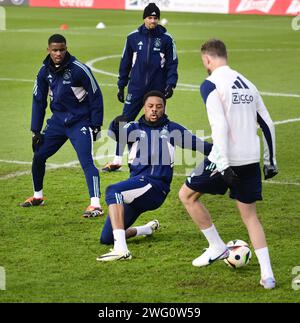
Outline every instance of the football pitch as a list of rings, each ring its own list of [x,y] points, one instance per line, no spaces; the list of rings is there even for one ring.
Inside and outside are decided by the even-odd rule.
[[[212,37],[223,39],[229,51],[229,64],[256,84],[276,125],[278,176],[262,184],[264,201],[257,204],[259,216],[264,226],[277,285],[276,289],[268,291],[259,286],[259,266],[252,247],[252,259],[248,265],[238,270],[231,269],[221,261],[204,268],[193,267],[191,263],[207,245],[205,239],[195,226],[178,199],[178,191],[185,180],[185,173],[195,167],[185,158],[183,165],[176,165],[170,194],[160,209],[143,214],[136,223],[141,224],[157,218],[161,224],[161,230],[151,237],[139,237],[128,241],[128,246],[133,255],[131,262],[100,263],[95,260],[97,256],[108,251],[108,247],[99,244],[99,236],[106,217],[85,220],[81,215],[89,201],[84,175],[78,164],[76,155],[69,142],[48,161],[48,170],[45,177],[44,192],[47,200],[44,207],[23,209],[17,205],[32,194],[32,182],[30,172],[32,158],[30,125],[32,90],[35,77],[46,55],[47,39],[53,33],[63,33],[67,39],[69,51],[81,61],[90,64],[102,90],[105,108],[103,129],[107,129],[110,121],[122,111],[122,104],[117,101],[117,76],[120,57],[127,34],[142,24],[142,12],[109,11],[72,9],[52,9],[7,7],[7,30],[0,32],[0,191],[1,197],[0,220],[0,267],[6,290],[0,290],[0,302],[130,302],[177,302],[181,303],[222,302],[300,302],[300,286],[292,282],[300,275],[300,193],[300,150],[300,92],[299,83],[300,31],[291,30],[291,17],[168,13],[161,15],[170,22],[165,26],[176,41],[179,59],[179,83],[172,98],[168,101],[167,112],[171,120],[177,121],[193,131],[204,130],[204,136],[211,135],[205,109],[199,93],[199,85],[206,76],[200,60],[199,49],[203,42]],[[203,201],[210,212],[223,240],[241,239],[250,242],[236,208],[235,203],[226,196],[204,196]],[[107,214],[104,198],[105,189],[109,184],[124,180],[129,176],[127,166],[122,171],[111,174],[101,173],[101,202]],[[103,139],[94,146],[97,167],[101,168],[110,159],[107,141]],[[104,30],[94,28],[101,21],[107,26]],[[58,28],[66,23],[70,28],[62,31]],[[191,161],[196,159],[192,153]]]

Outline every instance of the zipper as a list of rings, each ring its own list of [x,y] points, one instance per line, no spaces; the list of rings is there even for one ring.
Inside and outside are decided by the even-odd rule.
[[[147,52],[147,58],[146,63],[147,69],[146,71],[145,86],[147,86],[148,80],[148,67],[150,55],[151,40],[151,36],[149,31],[148,39]]]
[[[153,175],[154,171],[154,167],[156,166],[152,165],[151,172],[150,176],[151,175]]]

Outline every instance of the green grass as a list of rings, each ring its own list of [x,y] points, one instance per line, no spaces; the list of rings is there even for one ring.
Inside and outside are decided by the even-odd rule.
[[[40,208],[22,209],[16,205],[32,194],[32,184],[29,164],[15,164],[0,161],[0,193],[1,198],[0,221],[0,265],[6,269],[7,289],[0,292],[0,302],[237,302],[299,302],[300,292],[292,289],[292,267],[300,265],[300,245],[299,186],[300,180],[299,161],[299,122],[276,125],[277,155],[280,173],[274,180],[279,183],[263,183],[264,201],[258,204],[258,212],[266,232],[274,271],[278,284],[275,290],[267,291],[258,286],[259,266],[254,251],[249,266],[233,271],[222,262],[200,269],[192,266],[191,261],[201,253],[207,242],[188,216],[176,194],[186,178],[181,175],[192,166],[177,165],[170,195],[159,210],[143,214],[136,223],[142,224],[154,218],[159,219],[163,228],[152,237],[131,239],[128,244],[133,256],[133,261],[103,264],[96,262],[96,256],[107,251],[107,247],[99,245],[99,235],[105,219],[101,218],[87,220],[80,217],[89,200],[83,173],[79,167],[49,170],[46,175],[44,189],[47,198],[46,205]],[[126,35],[142,23],[140,12],[64,9],[14,8],[10,6],[7,10],[7,31],[0,33],[2,48],[0,52],[0,160],[30,162],[32,158],[30,127],[31,101],[33,81],[46,53],[47,39],[52,33],[61,32],[58,27],[65,22],[71,27],[65,32],[70,52],[83,62],[99,57],[121,54]],[[289,17],[238,16],[168,13],[163,15],[169,20],[168,31],[175,37],[179,56],[179,83],[199,85],[206,76],[197,51],[203,41],[211,37],[222,38],[228,45],[231,65],[253,81],[261,91],[300,94],[298,78],[299,74],[299,33],[292,31]],[[206,136],[210,134],[206,112],[198,91],[187,91],[179,86],[168,105],[168,116],[193,130],[203,129]],[[237,238],[250,241],[232,200],[226,197],[204,196],[203,201],[208,208],[223,239],[227,241]],[[274,121],[299,118],[299,97],[264,96],[264,100]],[[122,111],[122,106],[116,99],[116,77],[95,73],[103,92],[105,107],[104,129],[111,119]],[[68,142],[57,154],[49,159],[49,163],[61,164],[76,160],[76,154]],[[103,193],[108,185],[127,178],[126,166],[125,171],[112,174],[101,174],[101,189]],[[119,57],[96,62],[94,67],[117,74]],[[95,154],[102,155],[104,143],[96,143]],[[96,31],[95,25],[102,20],[108,28]],[[24,175],[8,177],[19,172],[28,172]],[[96,163],[100,169],[105,160]],[[102,205],[107,209],[102,196]]]

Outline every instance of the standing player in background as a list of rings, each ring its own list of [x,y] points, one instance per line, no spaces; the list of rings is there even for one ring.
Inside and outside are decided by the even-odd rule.
[[[209,243],[209,246],[204,253],[193,261],[193,265],[199,267],[208,265],[219,259],[228,258],[228,251],[226,245],[220,237],[212,221],[208,211],[199,199],[204,193],[215,194],[225,194],[230,187],[230,197],[236,200],[237,207],[248,232],[260,265],[261,273],[260,284],[267,289],[275,288],[275,281],[270,261],[268,249],[263,228],[257,217],[256,208],[256,200],[262,200],[261,192],[262,188],[260,166],[260,142],[257,133],[257,122],[261,128],[264,136],[264,165],[263,169],[265,179],[271,178],[278,173],[276,165],[275,150],[275,132],[273,123],[260,95],[255,86],[242,75],[230,68],[227,64],[227,53],[225,45],[222,41],[213,39],[206,42],[201,49],[203,65],[207,69],[209,76],[201,85],[201,94],[205,103],[212,132],[213,146],[211,153],[204,161],[204,171],[200,173],[195,170],[182,187],[179,193],[179,197],[193,220],[197,224]]]
[[[39,206],[44,205],[43,184],[46,160],[58,151],[63,144],[69,139],[75,149],[86,178],[91,200],[90,205],[84,213],[83,217],[93,217],[104,214],[100,204],[100,182],[98,169],[94,165],[92,153],[94,141],[100,136],[103,119],[103,103],[102,94],[98,84],[88,67],[80,62],[67,51],[66,39],[62,35],[54,34],[48,40],[48,54],[39,72],[34,86],[31,123],[33,156],[32,171],[34,190],[34,195],[20,205],[24,207]],[[50,108],[53,114],[47,121],[45,130],[41,133],[46,110],[48,92],[50,97]]]
[[[145,8],[143,14],[144,24],[128,35],[122,56],[119,69],[118,93],[117,96],[119,101],[125,103],[123,109],[123,114],[127,121],[133,121],[137,117],[143,106],[143,97],[148,91],[156,90],[164,93],[166,99],[170,98],[173,94],[173,90],[176,86],[178,78],[177,70],[178,64],[178,60],[174,40],[164,27],[158,24],[160,16],[160,10],[154,3],[150,3]],[[122,166],[122,157],[125,147],[119,144],[116,147],[115,157],[112,163],[107,163],[102,170],[111,172],[117,170]],[[124,90],[128,83],[128,92],[125,99]]]
[[[188,130],[179,124],[170,121],[165,113],[166,100],[164,94],[158,91],[149,91],[144,98],[144,115],[136,122],[127,123],[122,127],[118,124],[124,120],[123,116],[119,116],[111,123],[110,128],[117,141],[122,140],[129,144],[130,151],[129,155],[130,179],[108,186],[106,190],[106,202],[110,211],[101,234],[100,242],[104,244],[115,244],[112,251],[96,258],[100,261],[130,260],[132,256],[127,247],[126,238],[142,235],[151,235],[159,226],[158,220],[153,220],[143,226],[130,227],[142,213],[159,208],[165,200],[169,192],[173,174],[175,146],[200,151],[207,156],[211,150],[212,145],[191,134]]]

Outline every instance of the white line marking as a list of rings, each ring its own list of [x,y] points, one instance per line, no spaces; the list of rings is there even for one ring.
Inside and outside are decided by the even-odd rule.
[[[266,19],[252,20],[248,20],[245,16],[245,19],[241,20],[227,21],[211,20],[207,21],[179,22],[169,22],[168,25],[173,27],[174,26],[188,27],[193,26],[210,26],[217,26],[221,24],[222,28],[236,28],[237,24],[239,28],[266,29],[275,29],[282,30],[282,26],[274,25],[274,22],[282,22],[284,19],[272,19],[272,24]],[[6,32],[18,32],[22,33],[31,32],[41,33],[46,32],[57,32],[57,28],[16,28],[12,29],[7,29]],[[70,35],[80,31],[88,33],[94,32],[98,34],[102,34],[102,31],[90,26],[71,26],[71,28],[67,31]],[[135,29],[137,25],[131,24],[122,24],[120,25],[108,25],[105,30],[113,29],[117,29],[119,31],[125,28],[130,28]],[[284,18],[283,16],[279,18]],[[125,30],[125,35],[127,33]]]
[[[70,162],[61,164],[51,163],[47,163],[47,165],[48,169],[52,169],[65,168],[74,167],[78,165],[79,165],[79,161],[75,160]],[[23,165],[29,165],[33,164],[31,162],[14,160],[8,160],[0,159],[0,163],[18,164]],[[275,121],[273,125],[277,125],[291,123],[300,121],[300,118],[295,118],[294,119],[290,119],[279,121]],[[94,160],[101,160],[107,158],[111,158],[115,156],[113,155],[108,155],[104,156],[100,155],[95,157]],[[206,136],[202,137],[203,140],[210,139],[211,135],[210,136]],[[10,176],[8,175],[10,174],[0,177],[0,179],[6,179],[6,176]],[[17,172],[13,174],[16,174],[21,172]]]
[[[292,182],[282,181],[266,180],[262,180],[262,183],[265,184],[283,185],[300,186],[300,183],[298,182]],[[188,174],[182,173],[174,173],[173,175],[177,177],[184,177],[188,176]]]
[[[287,185],[300,186],[300,183],[296,182],[290,182],[282,181],[284,182],[279,181],[269,180],[266,180],[262,181],[263,183],[268,184],[283,185]]]
[[[22,161],[12,160],[6,160],[0,159],[0,162],[5,163],[14,164],[18,164],[31,165],[31,162]]]
[[[8,78],[0,78],[0,81],[6,81],[21,82],[29,82],[34,83],[34,80],[26,79],[9,78]]]
[[[176,90],[181,91],[187,91],[198,92],[199,90],[200,85],[187,84],[183,83],[178,83],[177,86]],[[289,97],[300,98],[300,94],[286,93],[279,93],[267,92],[261,91],[260,94],[264,96],[286,97]],[[91,69],[94,72],[109,76],[118,77],[118,75],[114,73],[109,72],[99,69],[95,68],[91,65],[89,65],[89,63],[95,61],[99,61],[100,59],[96,59],[86,63]],[[26,79],[4,78],[0,78],[0,81],[24,82],[34,83],[34,80]],[[117,84],[111,83],[100,83],[100,86],[115,87],[117,87]],[[105,58],[109,58],[118,56],[119,57],[121,55],[112,55],[104,57]],[[101,56],[101,60],[104,60],[103,57],[102,58]]]
[[[293,97],[300,98],[300,94],[296,94],[284,93],[280,93],[264,92],[263,91],[259,93],[263,96],[272,96],[287,97]]]
[[[118,78],[118,74],[113,73],[109,72],[99,69],[94,68],[93,64],[94,65],[97,62],[102,61],[113,58],[119,58],[122,56],[119,54],[114,54],[116,55],[111,55],[100,57],[87,61],[85,64],[90,67],[93,72],[95,72],[106,75],[112,76]]]
[[[79,167],[79,162],[80,161],[77,160],[66,163],[60,164],[51,163],[47,163],[46,169],[49,170],[54,170],[62,168],[66,168]],[[31,171],[27,170],[28,171],[19,171],[1,176],[0,175],[0,180],[4,180],[13,178],[25,175],[27,175],[31,174]],[[23,165],[30,165],[33,163],[31,162],[13,160],[6,160],[0,159],[0,163],[18,164]],[[95,160],[100,160],[114,157],[114,155],[108,155],[106,156],[98,156],[93,159]]]
[[[289,123],[296,122],[300,121],[300,118],[293,118],[295,119],[290,119],[279,121],[274,121],[274,125],[286,124]],[[201,137],[202,140],[206,140],[211,138],[211,136],[212,135],[208,136]]]
[[[27,175],[31,174],[31,171],[27,170],[28,171],[20,171],[4,175],[3,174],[0,178],[0,180],[3,180],[15,178],[20,176]]]
[[[280,121],[276,121],[275,120],[274,125],[286,124],[287,123],[297,122],[300,121],[300,118],[293,118],[295,119],[289,119]]]
[[[116,55],[109,55],[93,59],[86,62],[86,65],[90,67],[90,68],[93,72],[102,74],[118,78],[118,74],[110,72],[100,69],[96,68],[93,66],[96,62],[103,61],[109,59],[115,58],[119,58],[122,56],[120,55],[114,54]],[[300,94],[279,93],[265,92],[261,91],[261,95],[266,96],[272,96],[289,97],[293,97],[300,98]],[[198,91],[200,85],[186,84],[182,83],[178,83],[179,88],[180,87],[186,87],[186,89],[180,89],[178,90],[185,91]],[[186,51],[182,51],[182,53],[187,53],[197,51],[195,50],[190,50]],[[259,49],[259,51],[260,51],[264,49]],[[238,50],[237,48],[236,51]]]
[[[294,186],[300,186],[300,183],[296,182],[279,181],[269,180],[262,180],[262,183],[265,184],[283,185]],[[29,171],[20,171],[2,176],[1,175],[0,180],[5,180],[14,178],[25,175],[30,175],[31,171],[27,170]],[[62,168],[68,168],[72,167],[76,168],[80,166],[78,161],[76,164],[74,162],[72,166],[67,166],[67,164],[62,164],[55,167],[50,167],[52,166],[47,167],[47,170],[54,170]],[[181,173],[173,173],[174,177],[187,177],[188,175],[189,174]],[[125,172],[121,170],[120,170],[117,172]],[[107,156],[102,156],[105,157]]]

